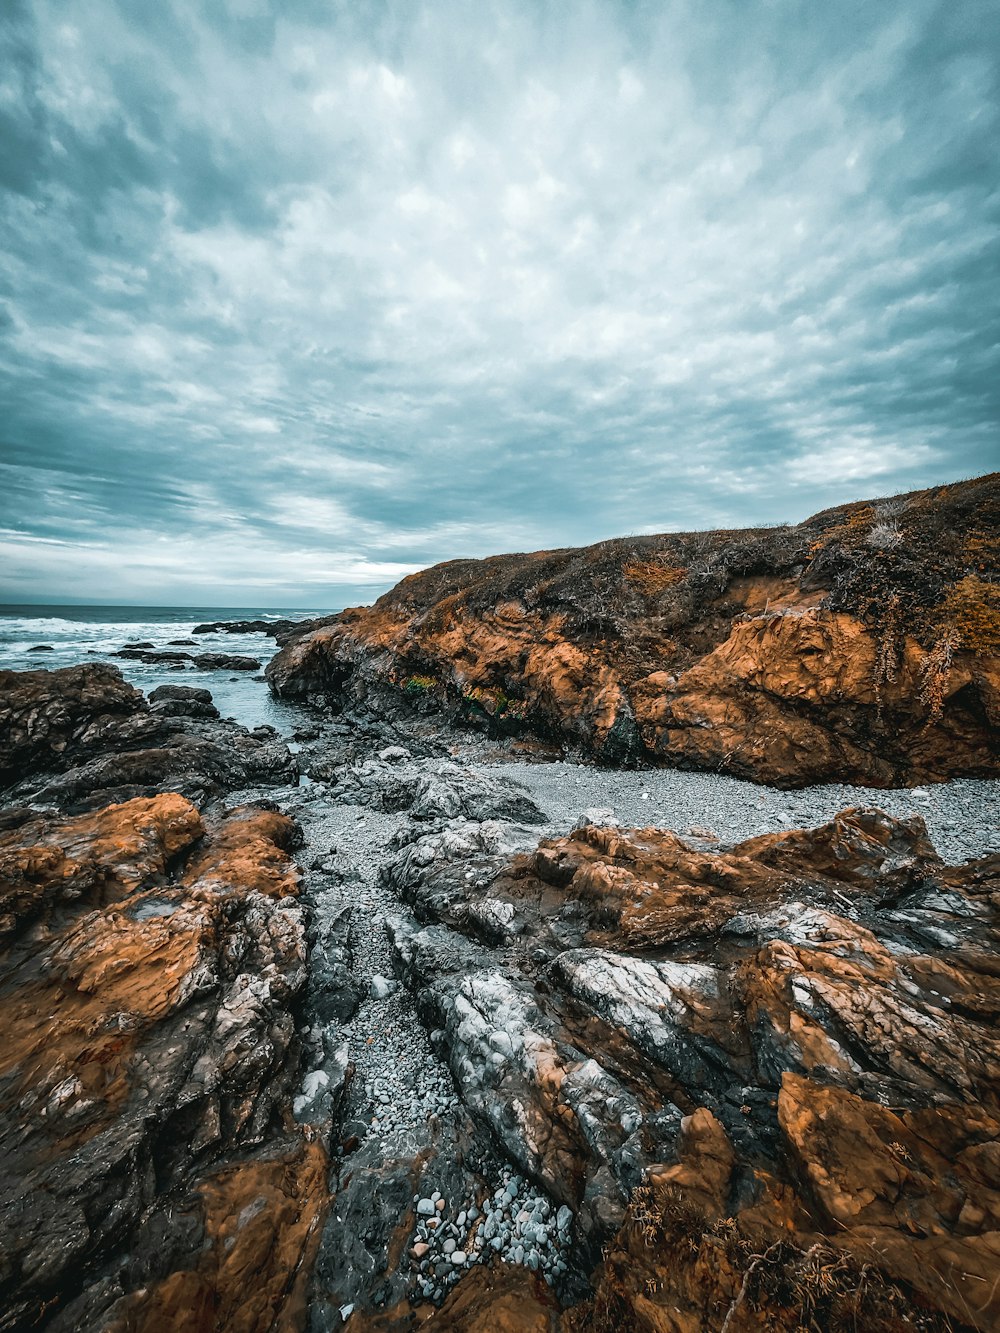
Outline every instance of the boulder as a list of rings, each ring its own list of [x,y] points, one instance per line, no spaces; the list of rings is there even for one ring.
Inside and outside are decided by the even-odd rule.
[[[179,791],[200,802],[238,786],[296,780],[295,763],[284,742],[269,728],[251,732],[232,722],[219,719],[208,691],[185,692],[185,686],[161,687],[151,705],[111,665],[95,663],[48,672],[0,672],[0,787],[7,787],[9,801],[44,801],[64,807],[87,808],[157,791]]]

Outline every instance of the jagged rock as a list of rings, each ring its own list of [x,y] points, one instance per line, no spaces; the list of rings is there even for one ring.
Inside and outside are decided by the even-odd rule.
[[[178,791],[200,802],[238,786],[295,780],[296,767],[286,745],[272,729],[258,728],[252,733],[232,722],[219,719],[207,691],[188,692],[184,687],[161,687],[152,706],[108,664],[92,664],[53,671],[0,672],[0,785],[9,788],[8,800],[52,802],[63,807],[85,808],[160,791]]]
[[[422,919],[400,916],[389,923],[400,970],[427,1025],[436,1030],[466,1108],[509,1158],[574,1212],[583,1244],[610,1253],[594,1302],[563,1316],[565,1331],[621,1327],[719,1330],[755,1328],[762,1301],[774,1328],[797,1328],[812,1299],[837,1328],[852,1310],[860,1330],[890,1329],[929,1310],[927,1327],[944,1328],[944,1317],[986,1332],[998,1316],[1000,1185],[1000,984],[997,967],[1000,857],[951,868],[937,857],[920,819],[897,821],[877,810],[846,810],[820,829],[765,835],[722,852],[694,848],[671,832],[584,826],[531,852],[493,855],[467,834],[432,833],[402,848],[386,868]],[[486,901],[502,906],[503,929],[482,930],[475,908]],[[755,1256],[768,1252],[770,1276],[753,1287]],[[818,1264],[832,1277],[816,1287]]]
[[[485,777],[473,770],[445,761],[429,764],[406,763],[394,760],[372,759],[335,770],[327,775],[335,781],[338,799],[389,811],[405,810],[419,820],[506,820],[529,823],[544,823],[546,818],[521,785],[499,774]],[[315,766],[308,771],[315,778],[321,778],[328,770]]]
[[[996,597],[1000,474],[899,498],[900,540],[888,549],[868,542],[878,506],[860,503],[826,511],[792,528],[628,538],[587,548],[448,562],[408,577],[374,604],[290,633],[265,673],[274,693],[387,716],[428,711],[502,735],[529,734],[614,764],[648,761],[719,770],[788,787],[838,779],[882,786],[1000,772],[1000,612]]]
[[[0,1219],[3,1230],[2,1327],[180,1329],[211,1308],[221,1327],[264,1333],[301,1301],[325,1200],[323,1150],[306,1132],[292,1133],[291,1103],[300,1057],[290,1010],[305,984],[305,922],[297,898],[300,877],[288,853],[298,834],[291,819],[262,807],[243,807],[205,822],[191,803],[171,793],[129,802],[75,818],[39,816],[0,836],[0,866],[6,939],[0,964],[0,994],[9,1027],[0,1056],[0,1149],[4,1158]]]

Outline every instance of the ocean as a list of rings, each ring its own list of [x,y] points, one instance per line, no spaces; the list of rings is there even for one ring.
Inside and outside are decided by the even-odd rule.
[[[171,640],[194,638],[196,645],[176,649],[193,653],[218,652],[258,658],[263,667],[276,651],[275,641],[266,634],[191,633],[197,624],[216,621],[302,619],[328,615],[342,608],[196,607],[42,605],[0,604],[0,668],[19,670],[52,669],[94,660],[106,660],[117,666],[127,680],[146,693],[162,684],[186,684],[209,688],[222,715],[250,727],[268,723],[286,735],[301,714],[273,699],[258,672],[203,671],[187,666],[181,669],[114,658],[112,654],[130,641],[151,642],[156,648],[172,650]],[[45,644],[53,651],[33,652],[28,650]]]

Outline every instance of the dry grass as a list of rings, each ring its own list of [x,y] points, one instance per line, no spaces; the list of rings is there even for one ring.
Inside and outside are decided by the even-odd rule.
[[[569,1314],[566,1327],[573,1333],[616,1333],[637,1326],[636,1299],[662,1303],[668,1309],[686,1309],[700,1319],[704,1333],[738,1333],[766,1329],[779,1333],[954,1333],[955,1326],[947,1316],[914,1303],[906,1292],[877,1268],[823,1240],[805,1247],[783,1238],[768,1245],[752,1242],[733,1217],[710,1221],[677,1194],[644,1186],[634,1193],[626,1221],[608,1255],[594,1301]]]
[[[632,561],[623,568],[623,576],[646,596],[656,596],[683,581],[688,574],[684,568],[665,564],[655,560]]]

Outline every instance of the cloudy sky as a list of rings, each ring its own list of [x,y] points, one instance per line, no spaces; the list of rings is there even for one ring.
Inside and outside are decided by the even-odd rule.
[[[655,3],[431,0],[2,0],[0,21],[0,598],[317,606],[369,599],[409,570],[452,556],[583,543],[623,533],[799,519],[830,503],[971,476],[1000,466],[999,9],[993,0],[659,0]]]

